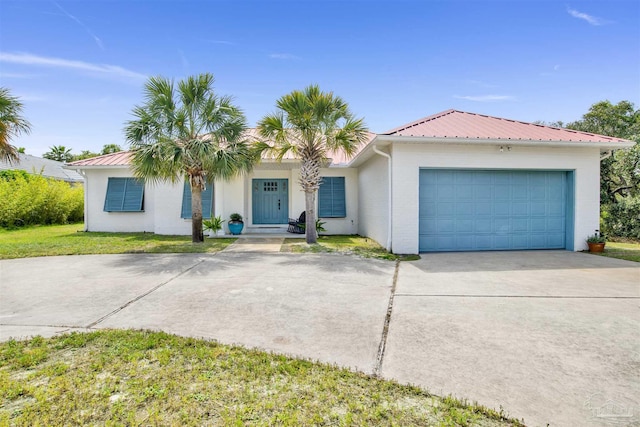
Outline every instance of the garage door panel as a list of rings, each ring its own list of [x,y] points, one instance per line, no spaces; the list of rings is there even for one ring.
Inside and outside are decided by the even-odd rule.
[[[517,218],[512,220],[512,230],[515,232],[528,232],[529,230],[529,220],[527,219],[519,219]]]
[[[491,219],[476,219],[474,222],[474,230],[477,234],[484,233],[490,233],[492,229],[492,223]]]
[[[470,219],[461,219],[456,221],[456,224],[455,231],[459,233],[469,233],[473,232],[474,228],[474,221]]]
[[[528,216],[529,214],[529,204],[525,202],[513,202],[511,206],[511,211],[512,215],[517,216]]]
[[[420,171],[420,251],[453,251],[564,248],[565,243],[567,204],[567,183],[566,172],[546,171],[496,171],[440,170],[434,169]]]

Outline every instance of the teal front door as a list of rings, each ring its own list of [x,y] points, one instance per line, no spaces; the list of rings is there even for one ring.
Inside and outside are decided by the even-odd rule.
[[[252,202],[253,224],[287,224],[288,220],[288,179],[253,179],[252,184]]]

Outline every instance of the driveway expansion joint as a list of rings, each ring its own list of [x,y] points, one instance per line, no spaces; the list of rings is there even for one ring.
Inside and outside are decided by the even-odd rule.
[[[197,266],[203,263],[206,259],[201,259],[190,267],[184,270],[172,277],[159,284],[138,296],[130,300],[124,304],[93,322],[84,327],[86,328],[92,328],[107,319],[126,308],[135,302],[140,300],[174,280],[180,277],[193,269]]]
[[[375,365],[373,371],[373,377],[380,377],[382,365],[384,358],[391,317],[393,308],[393,305],[398,278],[400,261],[396,261],[396,262],[390,295],[381,338],[378,349]]]

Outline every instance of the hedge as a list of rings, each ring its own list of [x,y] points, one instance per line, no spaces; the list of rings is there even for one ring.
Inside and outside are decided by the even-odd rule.
[[[30,175],[23,171],[1,171],[0,176],[0,226],[7,228],[26,225],[62,224],[82,221],[84,210],[84,191],[83,186],[78,184],[72,185],[66,182],[44,177],[40,175]]]

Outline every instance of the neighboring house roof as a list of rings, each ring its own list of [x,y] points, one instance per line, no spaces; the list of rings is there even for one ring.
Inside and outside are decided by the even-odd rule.
[[[0,160],[0,170],[23,170],[28,173],[36,174],[40,174],[45,177],[52,178],[69,182],[83,182],[84,180],[83,176],[73,170],[63,169],[64,163],[21,153],[19,155],[19,162],[10,163]]]
[[[418,120],[385,132],[381,135],[412,137],[483,139],[498,140],[548,141],[583,142],[605,143],[618,142],[625,143],[630,142],[623,139],[567,129],[553,127],[479,114],[450,109]]]

